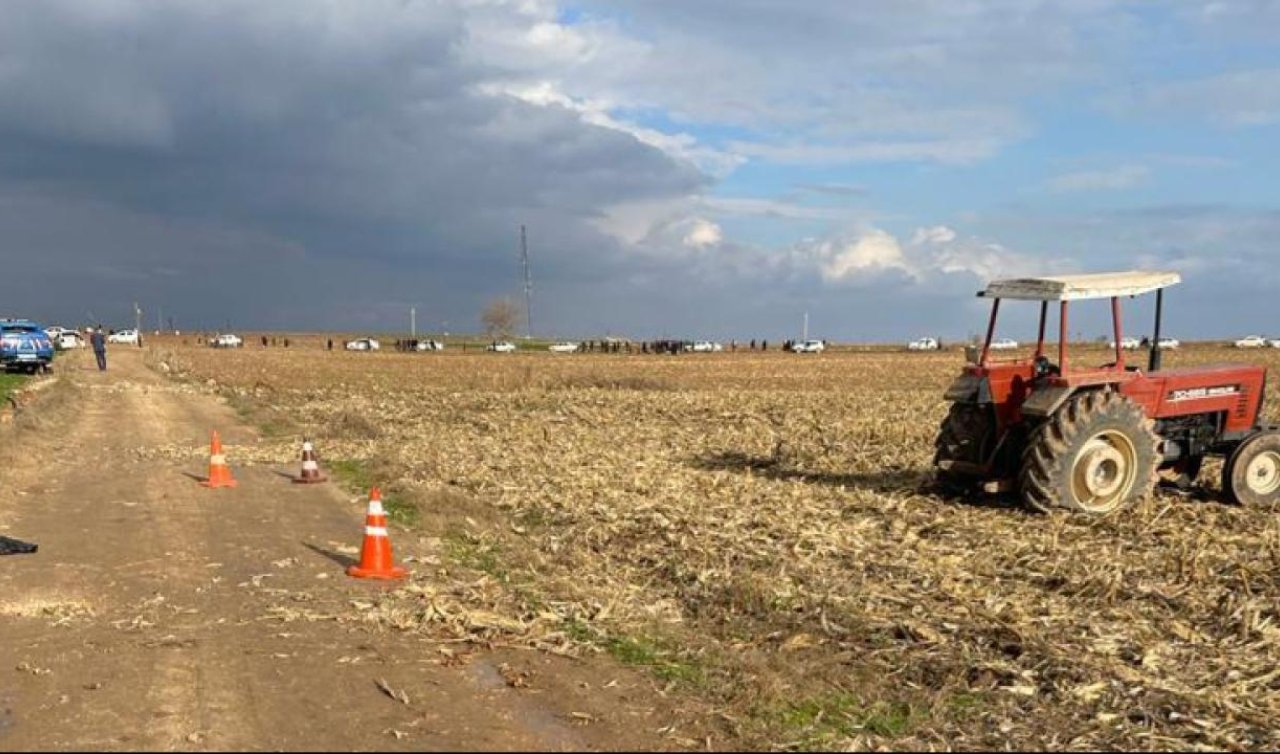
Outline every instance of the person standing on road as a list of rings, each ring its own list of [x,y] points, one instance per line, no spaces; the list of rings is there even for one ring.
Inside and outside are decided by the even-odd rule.
[[[106,340],[104,335],[102,326],[100,324],[91,335],[91,343],[97,362],[100,371],[106,371]]]

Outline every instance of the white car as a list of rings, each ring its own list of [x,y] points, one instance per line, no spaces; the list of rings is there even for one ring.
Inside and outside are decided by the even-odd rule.
[[[508,341],[499,342],[493,343],[486,347],[487,350],[499,353],[511,353],[517,350],[515,344]]]
[[[709,341],[697,341],[692,344],[691,351],[700,353],[719,352],[723,350],[723,346],[721,344]]]
[[[930,337],[924,337],[908,343],[908,349],[914,351],[919,351],[938,350],[940,346],[937,339]]]
[[[576,353],[579,349],[579,344],[572,342],[558,342],[548,347],[548,350],[555,353]]]
[[[118,331],[109,335],[107,339],[107,343],[128,344],[137,344],[138,340],[138,334],[136,330],[131,329]]]
[[[45,332],[49,339],[55,343],[56,343],[63,334],[69,332],[76,332],[60,326],[55,326],[53,327],[45,328]]]
[[[821,340],[807,340],[796,343],[792,347],[792,351],[796,353],[822,353],[825,349],[825,342]]]
[[[1236,341],[1233,345],[1237,348],[1261,348],[1268,347],[1270,344],[1266,338],[1256,335],[1251,335]]]
[[[380,344],[375,338],[359,338],[354,340],[350,341],[345,344],[345,349],[349,351],[373,351],[380,350]]]
[[[1141,342],[1138,338],[1130,337],[1123,337],[1120,342],[1120,347],[1124,350],[1137,350],[1141,348]],[[1108,347],[1112,349],[1116,349],[1116,343],[1113,339],[1109,344]]]
[[[218,348],[239,348],[243,346],[243,339],[234,334],[229,333],[225,334],[221,334],[214,338],[210,343],[211,347]]]
[[[79,332],[72,330],[65,330],[53,340],[55,347],[60,350],[67,350],[71,349],[84,348],[86,344],[84,339]]]
[[[1009,338],[1001,338],[992,341],[990,345],[990,350],[1015,350],[1019,348],[1018,342]]]
[[[416,350],[419,351],[443,351],[445,348],[443,342],[432,340],[422,340],[417,343]]]
[[[1180,342],[1178,339],[1170,337],[1162,337],[1159,341],[1159,346],[1161,350],[1169,349],[1167,350],[1178,349],[1180,346]]]

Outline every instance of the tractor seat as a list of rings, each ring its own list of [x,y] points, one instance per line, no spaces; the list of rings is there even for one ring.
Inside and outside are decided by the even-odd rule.
[[[1051,376],[1060,376],[1061,372],[1060,367],[1052,362],[1046,357],[1042,355],[1034,360],[1035,376],[1037,379]]]

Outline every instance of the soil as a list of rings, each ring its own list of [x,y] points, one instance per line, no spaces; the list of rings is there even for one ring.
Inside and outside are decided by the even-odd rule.
[[[667,749],[703,742],[687,708],[658,689],[655,678],[604,657],[575,659],[517,650],[483,650],[451,660],[430,639],[330,620],[281,622],[274,611],[283,605],[332,614],[388,586],[346,578],[343,568],[362,535],[363,509],[334,485],[291,485],[294,468],[236,467],[235,449],[259,439],[223,401],[171,382],[147,369],[139,352],[114,349],[107,372],[99,373],[84,353],[59,360],[58,389],[46,390],[29,411],[40,411],[51,401],[75,402],[41,423],[5,427],[9,461],[0,470],[0,534],[40,544],[38,554],[0,557],[0,750],[202,750],[464,750]],[[239,487],[209,491],[198,484],[208,468],[154,459],[145,449],[176,444],[207,448],[210,430],[219,429]],[[393,530],[397,557],[412,558],[428,539]]]

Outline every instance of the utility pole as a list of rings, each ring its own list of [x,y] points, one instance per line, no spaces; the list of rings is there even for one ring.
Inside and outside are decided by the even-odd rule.
[[[804,313],[804,317],[803,334],[802,341],[808,341],[809,319],[809,315],[807,311]]]
[[[416,340],[416,306],[410,306],[411,330],[411,338]]]
[[[521,225],[521,235],[522,263],[524,279],[524,290],[526,301],[526,318],[527,332],[526,339],[531,339],[533,331],[532,324],[531,301],[532,291],[530,273],[526,229],[525,225]]]
[[[137,337],[136,342],[139,348],[141,348],[142,344],[141,326],[142,310],[137,302],[134,302],[135,318],[135,333]]]

